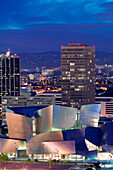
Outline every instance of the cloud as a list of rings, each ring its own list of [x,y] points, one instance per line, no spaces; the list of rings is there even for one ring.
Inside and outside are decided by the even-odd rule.
[[[104,7],[106,7],[107,11],[106,13],[99,14],[95,15],[97,18],[98,19],[105,23],[113,23],[113,2],[111,2],[103,4]]]
[[[1,2],[0,3],[0,29],[24,29],[31,25],[44,24],[87,24],[108,23],[112,23],[112,18],[110,18],[112,8],[113,0],[97,0],[93,1],[89,0],[81,0],[77,1],[71,0],[32,0],[21,0],[17,1],[13,0],[9,1],[10,0],[5,0]]]

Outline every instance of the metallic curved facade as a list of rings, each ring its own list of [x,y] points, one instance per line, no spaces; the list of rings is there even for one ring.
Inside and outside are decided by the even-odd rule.
[[[23,147],[25,142],[20,140],[16,140],[10,139],[0,138],[0,153],[16,153],[16,150],[21,147]]]
[[[85,138],[90,142],[97,146],[110,145],[112,146],[113,144],[113,122],[108,122],[110,123],[107,123],[103,125],[100,127],[87,127],[85,130]]]
[[[24,116],[12,113],[6,113],[7,122],[8,128],[8,133],[10,138],[21,139],[26,139],[30,136],[32,136],[32,119]]]
[[[36,126],[38,126],[37,131],[37,133],[42,133],[47,132],[52,130],[52,123],[53,113],[52,115],[53,111],[53,105],[50,106],[45,108],[38,111],[37,110],[37,115],[41,116],[38,118],[37,117]],[[39,125],[40,123],[40,127]]]
[[[0,142],[0,152],[15,152],[16,150],[22,143],[21,139],[25,140],[27,139],[26,148],[27,154],[54,154],[54,153],[67,154],[74,153],[82,155],[88,155],[86,156],[92,155],[92,156],[97,154],[96,147],[101,146],[107,145],[112,146],[113,144],[113,122],[106,123],[100,127],[95,127],[98,125],[98,121],[100,108],[100,104],[87,105],[82,106],[80,116],[80,123],[87,126],[87,128],[52,131],[52,128],[60,128],[62,129],[74,127],[75,121],[76,121],[77,109],[73,108],[64,107],[58,106],[53,105],[42,109],[36,113],[35,118],[29,118],[23,115],[15,114],[8,109],[6,115],[9,135],[9,139],[1,135]],[[36,127],[35,131],[39,134],[34,136],[33,137],[34,127]],[[10,138],[20,139],[16,141]],[[92,145],[92,148],[89,146]]]
[[[28,140],[26,146],[27,155],[28,154],[38,154],[36,153],[42,154],[44,151],[43,141],[44,142],[59,141],[63,141],[63,138],[62,131],[57,131],[55,132],[50,132],[44,133],[34,136],[29,139]],[[46,152],[47,154],[47,151]]]
[[[26,147],[27,154],[44,154],[42,153],[48,154],[52,154],[56,152],[56,153],[65,154],[75,153],[83,155],[88,155],[92,154],[96,152],[95,150],[93,151],[89,151],[85,142],[85,129],[73,129],[75,130],[70,130],[58,131],[43,133],[30,138],[30,139],[27,140]]]
[[[75,148],[76,144],[75,146],[75,141],[53,141],[49,142],[42,142],[45,155],[46,154],[53,154],[57,153],[62,154],[75,154],[75,150],[76,152]]]
[[[85,125],[88,126],[92,126],[97,127],[98,125],[99,115],[101,107],[101,104],[92,104],[88,105],[84,105],[81,107],[80,114],[80,119],[79,124]]]
[[[85,155],[88,151],[88,149],[85,143],[85,129],[74,129],[72,130],[66,130],[62,131],[63,135],[64,141],[73,141],[71,140],[75,141],[75,145],[76,151],[74,151],[78,154]]]
[[[38,124],[38,119],[40,119],[40,133],[42,133],[52,130],[52,128],[57,128],[61,129],[70,128],[74,127],[77,113],[77,109],[76,108],[72,108],[68,107],[60,106],[51,105],[51,106],[45,108],[38,111],[37,110],[37,114],[42,118],[37,118],[37,122]]]
[[[75,108],[70,107],[58,106],[53,105],[53,127],[56,128],[60,128],[62,129],[74,127],[77,113],[77,109]]]
[[[104,124],[101,128],[101,145],[105,145],[105,144],[109,145],[113,145],[113,122],[111,122]]]
[[[85,138],[90,142],[97,146],[100,146],[101,144],[102,135],[101,130],[99,127],[86,127],[85,130]]]

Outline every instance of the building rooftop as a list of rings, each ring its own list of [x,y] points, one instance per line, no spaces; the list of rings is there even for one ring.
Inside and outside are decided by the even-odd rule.
[[[33,106],[19,107],[9,107],[7,108],[11,110],[16,114],[23,115],[24,116],[31,117],[35,116],[34,113],[35,112],[46,107],[48,107],[48,105],[45,105],[41,106]]]
[[[72,46],[88,46],[88,44],[86,43],[70,43],[67,45]]]

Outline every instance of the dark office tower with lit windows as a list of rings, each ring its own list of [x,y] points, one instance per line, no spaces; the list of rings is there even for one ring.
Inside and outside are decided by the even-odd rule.
[[[7,50],[9,51],[5,54],[0,54],[0,104],[2,107],[2,96],[19,96],[20,94],[20,57],[15,54],[16,55],[10,55],[10,50]],[[1,116],[0,114],[0,118],[1,120]],[[1,111],[2,113],[2,108]]]
[[[69,43],[69,46],[62,46],[61,49],[61,64],[62,84],[62,105],[67,106],[80,108],[82,105],[87,104],[91,104],[95,103],[95,47],[88,46],[88,44],[80,43]]]

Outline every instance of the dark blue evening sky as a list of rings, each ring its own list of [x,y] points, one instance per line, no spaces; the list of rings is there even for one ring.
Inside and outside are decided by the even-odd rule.
[[[113,0],[94,0],[96,1],[88,0],[0,0],[0,47],[1,51],[5,51],[9,48],[11,48],[13,52],[29,52],[52,51],[56,51],[60,50],[61,45],[68,45],[69,42],[82,42],[87,43],[90,45],[95,45],[97,51],[102,51],[113,52]]]

